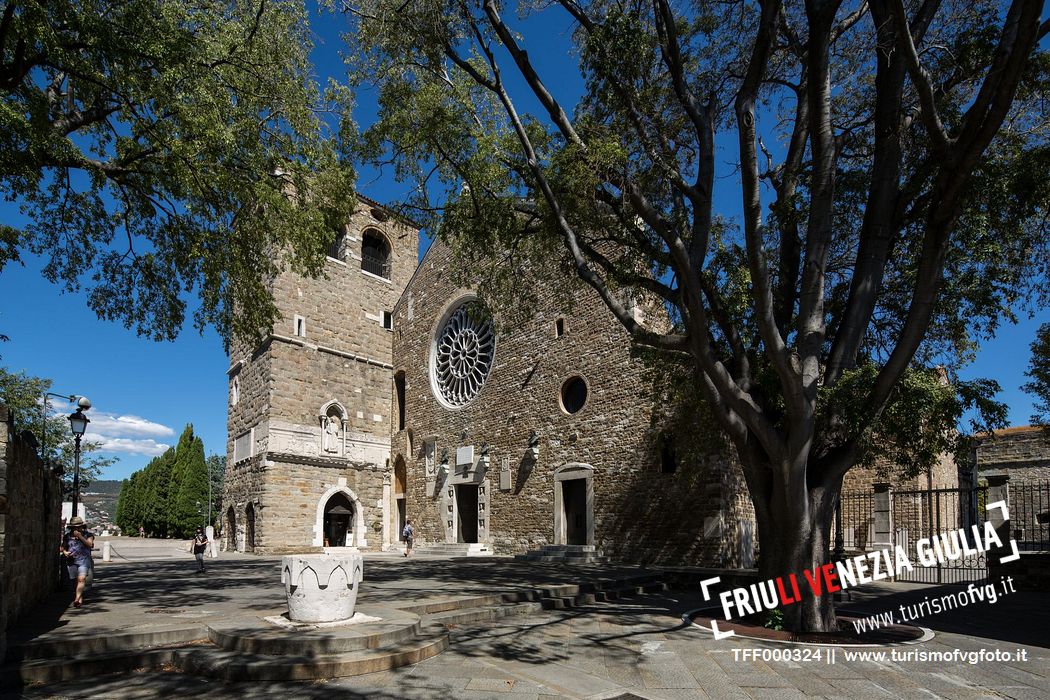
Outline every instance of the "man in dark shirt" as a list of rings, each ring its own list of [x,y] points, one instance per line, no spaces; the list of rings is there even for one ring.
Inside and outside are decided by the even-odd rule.
[[[74,603],[74,607],[80,608],[83,603],[83,595],[93,578],[93,568],[92,551],[94,543],[94,534],[86,529],[86,522],[78,516],[72,518],[67,526],[67,531],[60,552],[65,555],[71,580],[75,577],[77,582]]]

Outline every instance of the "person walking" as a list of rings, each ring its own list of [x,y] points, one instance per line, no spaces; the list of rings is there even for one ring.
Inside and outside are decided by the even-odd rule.
[[[93,566],[92,553],[94,542],[94,534],[87,529],[84,519],[78,516],[72,518],[67,525],[67,530],[59,551],[65,556],[69,574],[70,580],[76,579],[75,597],[73,603],[74,607],[79,608],[83,606],[83,595],[93,582]]]
[[[407,520],[402,533],[402,536],[406,544],[406,549],[403,556],[407,557],[411,555],[413,545],[414,529],[410,519]]]
[[[207,549],[209,542],[207,536],[204,532],[203,528],[198,527],[193,541],[193,551],[198,567],[198,573],[205,573],[204,560],[204,555]]]

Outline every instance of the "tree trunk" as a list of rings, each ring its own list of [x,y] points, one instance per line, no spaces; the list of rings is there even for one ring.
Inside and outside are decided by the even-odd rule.
[[[824,591],[824,581],[818,569],[830,561],[829,550],[831,525],[841,481],[833,490],[823,486],[809,488],[794,499],[785,499],[785,489],[774,488],[774,495],[764,504],[755,503],[760,548],[759,557],[759,577],[761,581],[783,578],[786,582],[791,573],[796,576],[802,601],[781,607],[786,627],[796,632],[828,632],[837,630],[833,595]],[[822,596],[815,596],[805,574],[806,570],[820,583]]]

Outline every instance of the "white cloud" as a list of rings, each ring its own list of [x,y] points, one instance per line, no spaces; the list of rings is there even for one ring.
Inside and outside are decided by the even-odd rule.
[[[138,439],[121,437],[114,437],[92,432],[87,432],[84,437],[84,441],[98,444],[100,452],[121,453],[150,456],[159,456],[172,446],[164,443],[159,443],[151,438]]]
[[[89,426],[93,434],[105,436],[125,438],[156,438],[169,437],[175,434],[173,429],[164,425],[133,415],[118,415],[110,413],[90,411],[88,415],[90,422]]]

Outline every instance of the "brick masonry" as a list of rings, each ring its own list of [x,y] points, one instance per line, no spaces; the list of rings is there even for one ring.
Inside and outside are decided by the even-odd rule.
[[[36,451],[36,445],[31,436],[14,434],[13,417],[9,408],[0,403],[0,617],[0,659],[4,654],[4,630],[54,590],[58,577],[58,548],[62,533],[61,512],[61,482],[58,476],[46,471]]]

